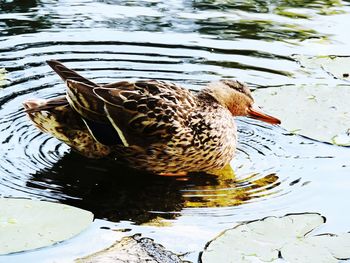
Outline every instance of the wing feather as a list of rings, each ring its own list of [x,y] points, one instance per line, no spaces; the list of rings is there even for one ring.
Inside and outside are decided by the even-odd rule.
[[[152,81],[143,81],[135,82],[132,89],[130,84],[127,89],[99,87],[93,89],[94,93],[105,103],[105,111],[110,121],[113,125],[124,138],[124,142],[129,145],[147,146],[153,143],[163,143],[169,141],[179,128],[183,126],[187,118],[188,109],[195,105],[192,93],[184,88],[171,84],[150,80]]]
[[[195,106],[195,102],[194,97],[190,91],[174,84],[154,80],[131,82],[123,81],[96,87],[83,82],[67,79],[67,99],[70,104],[83,118],[88,120],[86,123],[91,133],[96,139],[102,143],[122,142],[124,146],[136,145],[142,147],[146,147],[151,144],[158,143],[163,144],[168,142],[177,132],[182,127],[186,126],[186,122],[189,109]],[[101,127],[110,127],[117,132],[111,133],[105,139],[101,131]],[[115,136],[119,137],[117,140],[110,137]],[[101,123],[102,125],[97,125],[94,123]]]

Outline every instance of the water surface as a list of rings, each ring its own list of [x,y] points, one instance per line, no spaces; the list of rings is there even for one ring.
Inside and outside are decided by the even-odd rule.
[[[32,125],[22,109],[22,101],[31,98],[49,98],[64,94],[64,85],[57,75],[46,65],[45,60],[57,59],[96,82],[106,83],[118,80],[157,79],[175,82],[199,91],[206,83],[223,78],[236,78],[246,82],[254,89],[293,84],[322,84],[335,86],[345,83],[327,74],[320,68],[306,69],[292,58],[293,54],[313,56],[334,54],[345,55],[350,43],[347,32],[349,25],[349,2],[343,1],[111,1],[32,1],[1,1],[0,6],[0,67],[7,70],[0,91],[0,197],[22,197],[66,203],[92,211],[97,218],[115,222],[115,227],[131,228],[133,233],[141,233],[156,240],[175,252],[188,253],[186,258],[195,262],[205,243],[226,228],[234,226],[237,222],[292,212],[320,212],[329,219],[325,227],[329,232],[348,231],[350,215],[346,205],[349,199],[350,173],[349,149],[330,145],[290,134],[281,128],[242,118],[237,120],[239,131],[239,144],[236,158],[230,162],[236,176],[219,177],[203,174],[195,174],[181,180],[144,174],[117,165],[105,160],[88,160],[71,151],[68,147],[49,135],[41,133]],[[38,251],[1,257],[4,261],[43,260],[50,259],[49,253]]]

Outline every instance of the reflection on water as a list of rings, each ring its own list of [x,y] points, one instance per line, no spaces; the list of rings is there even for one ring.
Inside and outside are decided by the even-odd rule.
[[[220,177],[217,183],[204,186],[196,186],[194,189],[186,190],[184,196],[186,200],[185,203],[185,207],[231,207],[241,205],[247,202],[253,201],[253,199],[258,198],[266,197],[272,194],[272,193],[268,191],[273,189],[281,183],[277,181],[279,177],[274,174],[270,174],[258,179],[254,179],[254,175],[251,176],[250,181],[246,179],[235,181],[234,180]]]
[[[253,201],[253,199],[270,195],[268,191],[279,185],[277,176],[272,174],[257,179],[258,175],[253,175],[249,178],[238,180],[230,175],[226,177],[219,177],[207,174],[194,174],[187,177],[174,178],[164,177],[141,173],[122,166],[105,161],[88,160],[73,153],[66,155],[49,169],[44,169],[33,175],[25,186],[34,189],[40,196],[40,189],[44,189],[49,186],[58,190],[52,197],[57,198],[62,202],[83,208],[91,211],[99,218],[105,218],[113,221],[128,220],[138,223],[145,223],[157,217],[160,212],[163,218],[175,218],[184,207],[230,207]]]
[[[140,30],[149,32],[166,31],[186,33],[195,32],[206,34],[212,34],[219,38],[225,39],[244,38],[281,40],[291,38],[303,39],[322,36],[311,28],[305,28],[294,19],[309,19],[316,15],[324,15],[337,13],[344,4],[338,0],[310,1],[216,1],[159,1],[76,1],[72,3],[63,1],[51,2],[30,0],[26,1],[12,0],[14,1],[0,1],[0,20],[4,25],[2,33],[9,35],[37,32],[46,29],[86,28],[99,27],[118,28],[119,30],[134,31]]]
[[[14,0],[12,1],[0,1],[0,21],[1,35],[11,35],[29,33],[37,32],[39,28],[40,29],[49,28],[53,25],[50,21],[50,17],[46,16],[43,14],[36,14],[31,12],[37,9],[40,1],[34,0],[28,0],[24,1],[18,0]]]
[[[97,217],[115,221],[128,220],[136,230],[148,235],[178,252],[196,251],[188,257],[196,262],[196,256],[207,240],[238,221],[255,219],[267,215],[309,211],[320,212],[333,219],[334,225],[347,231],[346,221],[350,218],[343,204],[348,199],[349,149],[336,147],[294,136],[279,128],[244,119],[237,120],[239,131],[239,144],[236,157],[231,163],[234,173],[229,171],[223,175],[193,174],[185,178],[166,178],[142,173],[102,160],[88,160],[70,151],[68,147],[36,129],[22,111],[22,101],[31,98],[50,98],[64,93],[64,85],[44,62],[49,59],[57,59],[96,82],[105,83],[123,79],[159,79],[176,82],[196,91],[208,82],[222,78],[237,78],[256,88],[294,84],[322,83],[329,85],[345,84],[317,69],[305,69],[292,59],[291,54],[316,55],[343,54],[349,50],[347,33],[348,26],[349,2],[324,0],[310,1],[211,1],[207,0],[179,1],[124,1],[120,0],[38,1],[10,1],[0,1],[0,68],[6,68],[5,80],[0,82],[0,196],[26,197],[68,203],[94,212]],[[172,224],[161,229],[144,227],[142,223],[146,223],[160,217],[169,220]],[[201,234],[189,236],[188,228]]]
[[[92,211],[97,218],[105,218],[113,221],[128,220],[138,223],[143,223],[153,219],[161,213],[164,218],[175,218],[183,208],[210,207],[233,207],[262,198],[280,193],[283,189],[275,189],[280,183],[278,176],[262,169],[258,169],[254,172],[250,172],[237,178],[231,168],[221,172],[217,175],[198,173],[183,177],[175,178],[152,175],[130,169],[107,160],[91,160],[70,151],[68,147],[46,134],[41,134],[28,120],[23,112],[18,112],[2,118],[0,125],[4,139],[1,144],[8,147],[3,153],[4,160],[0,165],[1,170],[6,172],[0,179],[3,196],[30,196],[36,198],[51,200],[56,200]],[[241,130],[241,155],[251,158],[256,154],[269,154],[273,144],[267,140],[263,150],[261,142],[265,140],[248,128]],[[252,140],[248,150],[244,150],[244,141]],[[253,160],[248,160],[247,165],[251,167]]]

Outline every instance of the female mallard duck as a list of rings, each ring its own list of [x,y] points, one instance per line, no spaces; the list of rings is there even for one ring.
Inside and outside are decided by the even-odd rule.
[[[171,174],[178,175],[190,172],[206,171],[223,168],[233,158],[236,146],[237,132],[233,116],[247,116],[273,124],[280,124],[279,120],[263,113],[253,106],[254,101],[248,87],[239,81],[231,80],[222,80],[216,83],[212,83],[196,94],[175,84],[156,80],[142,80],[134,82],[123,81],[104,85],[99,85],[81,76],[72,70],[67,68],[58,61],[51,60],[47,62],[53,69],[66,83],[67,87],[66,96],[45,100],[29,100],[23,103],[30,118],[39,129],[52,135],[64,142],[83,155],[92,158],[111,157],[131,167],[158,174]]]

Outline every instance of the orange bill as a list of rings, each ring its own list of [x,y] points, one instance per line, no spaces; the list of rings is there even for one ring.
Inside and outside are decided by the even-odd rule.
[[[281,122],[280,120],[272,116],[265,114],[262,110],[258,108],[253,106],[254,107],[249,108],[248,111],[248,117],[256,119],[272,124],[280,124]]]

